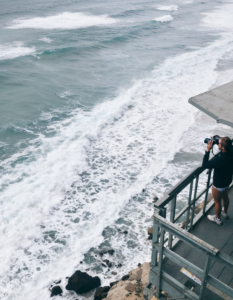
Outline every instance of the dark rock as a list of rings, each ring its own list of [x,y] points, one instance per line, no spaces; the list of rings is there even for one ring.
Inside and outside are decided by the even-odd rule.
[[[110,255],[113,255],[115,251],[114,249],[109,249],[108,252]]]
[[[148,234],[150,238],[151,236],[151,240],[153,237],[153,227],[152,227],[148,229]]]
[[[61,282],[61,280],[56,281],[53,283],[57,284],[60,284]]]
[[[97,277],[92,277],[86,273],[78,270],[69,278],[68,283],[66,287],[67,290],[72,290],[76,292],[77,294],[81,294],[86,293],[95,288],[98,288],[101,284],[100,278],[96,276]]]
[[[122,266],[122,264],[120,262],[117,266],[117,268],[123,267]]]
[[[110,262],[110,261],[106,259],[107,260],[103,260],[103,262],[107,263],[106,264],[109,268],[112,267],[112,262]]]
[[[135,285],[133,285],[133,284],[129,282],[126,286],[125,289],[126,290],[130,292],[133,292],[135,289]]]
[[[146,189],[143,189],[142,192],[145,193],[146,191]]]
[[[111,272],[112,275],[117,275],[117,272],[113,272],[115,271]]]
[[[89,268],[84,271],[89,271],[91,269]]]
[[[62,290],[60,286],[54,286],[51,291],[51,293],[50,297],[57,296],[57,295],[61,295],[62,294]]]
[[[99,254],[102,258],[103,255],[108,253],[108,251],[106,250],[101,250],[99,253]]]
[[[80,261],[80,264],[83,264],[83,261]]]
[[[138,263],[138,267],[142,266],[141,265],[141,263]]]
[[[102,266],[106,268],[108,268],[106,267],[108,266],[103,263],[101,263],[101,267]]]
[[[123,231],[123,234],[128,234],[128,231]]]
[[[129,279],[129,275],[125,275],[120,279],[123,281],[128,280]]]
[[[153,202],[157,202],[158,201],[158,197],[156,195],[153,199]]]
[[[118,283],[120,281],[114,281],[116,282],[112,282],[110,283],[110,287],[111,287]]]
[[[109,262],[111,262],[107,259],[103,260],[103,262],[104,262],[108,265]]]
[[[94,300],[101,300],[107,297],[108,292],[110,288],[109,286],[104,286],[106,287],[99,287],[96,291],[94,296]]]
[[[66,277],[66,279],[69,279],[69,277]]]

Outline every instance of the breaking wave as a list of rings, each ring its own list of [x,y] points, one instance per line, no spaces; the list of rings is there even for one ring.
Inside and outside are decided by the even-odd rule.
[[[12,25],[6,28],[13,29],[31,28],[34,29],[73,29],[89,27],[96,26],[104,26],[113,24],[117,21],[115,19],[111,18],[107,15],[97,15],[99,16],[90,15],[80,12],[73,13],[69,12],[65,12],[54,16],[42,17],[37,17],[30,19],[18,19],[14,20]]]

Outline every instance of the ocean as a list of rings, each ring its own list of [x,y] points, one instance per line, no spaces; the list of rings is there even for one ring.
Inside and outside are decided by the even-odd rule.
[[[164,1],[134,0],[129,1],[89,0],[46,1],[42,0],[0,0],[0,203],[0,262],[0,300],[50,299],[49,287],[59,280],[63,291],[62,299],[76,300],[77,294],[65,290],[67,279],[75,270],[88,271],[89,275],[101,277],[102,286],[119,279],[140,263],[151,260],[151,242],[147,237],[147,229],[152,226],[153,197],[160,197],[201,161],[205,149],[204,138],[216,134],[232,136],[232,130],[226,126],[217,124],[188,103],[189,98],[215,87],[233,80],[233,1],[188,0]],[[99,251],[111,248],[115,250],[114,256],[104,255],[114,264],[109,270],[103,266]],[[93,291],[87,295],[77,297],[81,300],[93,298]]]

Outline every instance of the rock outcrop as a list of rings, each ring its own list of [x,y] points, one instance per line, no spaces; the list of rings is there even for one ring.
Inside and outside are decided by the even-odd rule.
[[[94,300],[101,300],[107,297],[108,292],[110,288],[109,286],[104,286],[106,287],[99,287],[96,291],[94,296]]]
[[[60,295],[62,294],[62,290],[60,286],[54,286],[51,290],[51,297],[55,296]]]
[[[150,264],[148,263],[144,263],[139,267],[130,272],[129,271],[129,275],[123,276],[122,280],[113,285],[108,292],[107,296],[105,300],[142,300],[144,299],[143,295],[143,291],[144,287],[148,282],[149,278]]]
[[[69,278],[68,283],[66,287],[67,290],[72,290],[76,292],[77,294],[81,294],[86,293],[95,288],[97,288],[101,285],[100,278],[96,276],[97,277],[92,277],[86,273],[78,270]]]

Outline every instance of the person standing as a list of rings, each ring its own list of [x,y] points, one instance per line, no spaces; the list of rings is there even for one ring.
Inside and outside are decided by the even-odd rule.
[[[229,201],[228,192],[228,188],[232,181],[233,165],[233,159],[231,151],[232,143],[231,139],[228,137],[222,137],[219,141],[218,147],[221,152],[211,160],[209,162],[209,155],[213,145],[213,141],[210,140],[207,144],[207,149],[203,158],[202,166],[206,169],[206,168],[210,169],[214,169],[212,190],[212,194],[214,199],[215,205],[215,211],[216,215],[208,215],[207,217],[210,221],[214,222],[219,225],[222,225],[221,214],[225,219],[229,219],[228,212]],[[223,200],[223,211],[222,209],[222,205],[221,200]]]

